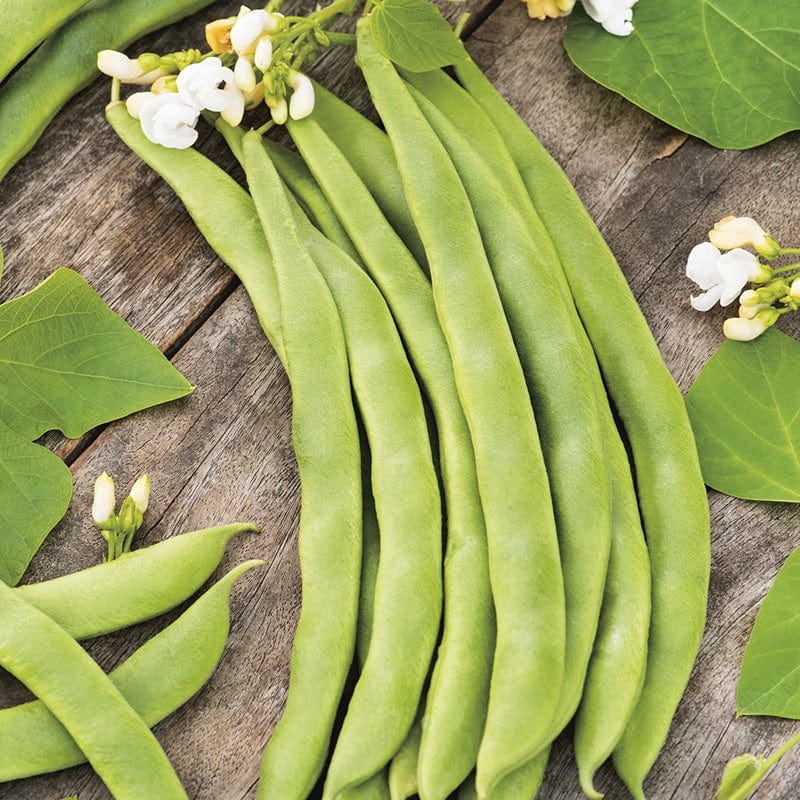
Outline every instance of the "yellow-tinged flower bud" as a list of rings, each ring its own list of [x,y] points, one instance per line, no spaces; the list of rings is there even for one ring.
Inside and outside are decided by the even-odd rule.
[[[576,0],[525,0],[529,17],[541,20],[548,18],[556,18],[568,15],[574,6]]]
[[[717,247],[723,250],[728,250],[740,247],[752,246],[758,253],[766,257],[771,257],[777,255],[780,249],[776,241],[766,233],[762,227],[752,218],[728,216],[719,221],[709,233],[709,240]]]
[[[723,324],[723,331],[725,336],[730,339],[738,341],[750,341],[761,335],[768,327],[757,317],[751,319],[740,317],[726,319]]]
[[[145,512],[148,506],[150,497],[151,485],[147,474],[143,474],[135,481],[129,493],[129,495],[133,501],[136,507],[141,513]]]
[[[796,278],[791,284],[789,293],[791,297],[800,299],[800,278]]]
[[[237,17],[231,17],[212,21],[205,26],[205,35],[207,43],[213,52],[219,54],[233,51],[231,43],[230,34],[232,27],[237,22]]]

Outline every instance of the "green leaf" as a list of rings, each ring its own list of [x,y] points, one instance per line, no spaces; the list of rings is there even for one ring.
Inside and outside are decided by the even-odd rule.
[[[20,579],[32,556],[50,531],[64,515],[71,496],[72,482],[70,471],[58,457],[42,446],[30,442],[14,433],[0,422],[0,580],[14,586]]]
[[[721,492],[744,499],[791,502],[800,502],[800,383],[800,343],[772,328],[752,342],[726,341],[704,366],[686,397],[687,408],[696,439],[702,474],[707,485]]]
[[[634,7],[634,33],[624,38],[607,34],[582,11],[573,12],[564,44],[571,59],[585,74],[673,126],[721,148],[742,149],[756,146],[800,126],[800,17],[796,0],[757,2],[750,0],[642,0]]]
[[[780,570],[760,609],[744,654],[737,690],[737,713],[741,715],[767,715],[800,720],[800,603],[800,547],[790,555]]]
[[[765,776],[769,766],[764,759],[750,754],[744,754],[730,760],[724,770],[720,785],[715,795],[716,800],[742,800],[750,794],[760,780]]]
[[[78,274],[68,269],[59,269],[32,292],[0,305],[0,419],[19,435],[31,440],[52,429],[60,429],[67,437],[75,438],[96,426],[150,406],[186,395],[192,388],[160,352],[116,315]]]
[[[426,0],[382,0],[372,12],[370,24],[376,46],[388,58],[400,67],[412,72],[424,72],[452,64],[465,58],[466,52],[436,6]]]

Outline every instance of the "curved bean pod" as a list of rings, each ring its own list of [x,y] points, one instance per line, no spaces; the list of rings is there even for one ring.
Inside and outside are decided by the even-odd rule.
[[[256,213],[252,198],[226,172],[193,148],[181,150],[167,148],[149,141],[142,131],[139,121],[131,117],[123,103],[113,103],[106,107],[106,118],[122,141],[141,159],[164,179],[181,200],[201,233],[220,258],[229,266],[243,284],[253,305],[262,328],[280,359],[285,363],[280,322],[280,309],[277,283],[272,265],[272,257]],[[236,230],[236,237],[229,234]]]
[[[246,571],[265,562],[254,560],[236,566],[199,598],[176,620],[149,640],[109,674],[109,678],[148,727],[152,727],[185,703],[206,683],[216,667],[228,637],[230,618],[228,600],[233,584]],[[3,749],[0,761],[0,783],[50,772],[85,763],[86,757],[64,727],[40,699],[17,706],[0,710],[0,742],[13,742],[13,748]]]
[[[361,562],[361,486],[359,444],[344,341],[339,316],[330,291],[301,242],[283,186],[255,131],[243,138],[245,170],[254,202],[271,249],[278,286],[286,364],[293,395],[293,439],[300,473],[302,500],[298,543],[302,578],[302,606],[293,645],[289,690],[284,712],[265,749],[257,797],[287,800],[307,797],[324,765],[334,720],[354,652]]]
[[[171,0],[155,3],[150,0],[100,0],[87,5],[44,42],[0,89],[0,117],[3,121],[4,134],[0,141],[0,179],[31,149],[49,123],[66,101],[97,76],[96,54],[103,48],[121,50],[144,35],[185,17],[209,5],[212,0]]]
[[[78,9],[86,4],[87,0],[66,0],[57,4],[44,0],[3,0],[0,4],[0,18],[4,22],[0,31],[0,82],[47,36],[54,31]]]
[[[444,565],[445,596],[449,598],[445,608],[444,629],[427,696],[424,724],[432,730],[447,755],[421,788],[426,797],[447,796],[473,769],[485,718],[494,631],[484,519],[479,501],[475,461],[468,428],[458,395],[447,343],[437,317],[431,287],[416,261],[381,213],[375,201],[351,165],[316,122],[316,114],[291,127],[294,140],[361,255],[366,268],[388,302],[433,409],[438,434],[447,519],[447,546]]]
[[[392,759],[389,769],[388,782],[391,800],[406,800],[418,794],[419,784],[417,777],[417,770],[422,732],[422,727],[418,719],[412,727],[406,739]]]
[[[437,308],[453,359],[456,381],[474,444],[481,500],[486,514],[491,582],[497,617],[497,637],[486,725],[477,762],[477,788],[484,796],[506,774],[524,762],[544,745],[556,710],[564,667],[565,614],[564,592],[549,485],[525,380],[469,202],[450,159],[389,61],[374,47],[367,16],[358,22],[356,58],[391,141],[412,214],[426,248]],[[503,408],[499,408],[493,387],[504,387]]]
[[[529,236],[527,219],[484,159],[434,104],[412,86],[412,94],[450,156],[470,199],[523,368],[534,408],[553,500],[565,591],[567,620],[564,681],[551,735],[551,741],[570,720],[580,699],[600,615],[611,537],[611,489],[605,458],[600,400],[610,420],[607,401],[596,389],[600,379],[592,351],[569,298],[563,296],[557,276],[560,265],[541,244]],[[581,409],[578,415],[566,413],[569,408]]]
[[[598,399],[603,441],[602,450],[608,466],[611,495],[611,552],[600,619],[585,682],[578,681],[593,643],[587,637],[576,658],[566,660],[573,679],[564,681],[573,691],[563,694],[554,734],[564,726],[581,699],[576,725],[576,755],[585,792],[590,789],[592,773],[614,748],[640,694],[646,659],[650,604],[649,563],[628,458],[611,413],[601,376],[595,366],[588,374]],[[482,160],[480,165],[464,166],[469,171],[489,171],[496,179],[485,176],[485,180],[499,184],[509,195],[503,206],[526,216],[520,227],[531,233],[553,267],[550,274],[571,310],[572,297],[552,242],[537,213],[502,137],[478,103],[459,85],[440,71],[429,73],[406,75],[406,79],[421,92],[452,122],[464,143],[468,142]],[[541,764],[530,764],[501,782],[491,797],[533,797],[544,774],[545,755]],[[587,358],[594,364],[594,354],[579,319],[574,318]],[[568,598],[581,591],[581,580],[573,580],[570,588],[569,571],[565,571]],[[572,554],[575,559],[583,558],[579,548]],[[574,654],[576,638],[573,630],[571,638]],[[570,631],[568,626],[568,653],[570,648]],[[580,698],[581,682],[584,696]]]
[[[177,799],[188,800],[188,796],[158,742],[145,723],[101,669],[71,636],[45,614],[26,603],[18,593],[0,581],[0,664],[38,696],[68,732],[113,796],[127,800]]]
[[[551,235],[632,450],[638,494],[651,563],[652,603],[648,659],[642,694],[613,757],[617,770],[636,799],[644,798],[642,784],[664,744],[673,717],[688,682],[704,629],[710,569],[709,509],[694,442],[682,397],[669,373],[639,307],[612,254],[564,173],[527,127],[470,59],[455,65],[458,78],[501,130],[534,204]],[[592,270],[585,270],[586,246],[592,247]],[[615,308],[613,324],[609,324],[608,308]]]
[[[329,287],[340,314],[349,359],[351,379],[372,455],[371,482],[378,520],[380,553],[375,581],[371,631],[367,656],[353,691],[330,761],[323,797],[336,798],[345,789],[359,785],[385,766],[401,745],[412,725],[438,636],[442,601],[441,577],[442,519],[438,486],[420,392],[389,310],[377,288],[359,266],[302,217],[297,224],[302,240]],[[302,123],[288,122],[290,132]]]
[[[174,536],[145,548],[126,553],[117,559],[76,572],[38,583],[17,586],[14,590],[26,602],[46,614],[75,639],[84,639],[114,631],[155,617],[180,604],[200,588],[220,563],[227,543],[235,535],[242,532],[258,532],[258,527],[245,523],[236,523]]]

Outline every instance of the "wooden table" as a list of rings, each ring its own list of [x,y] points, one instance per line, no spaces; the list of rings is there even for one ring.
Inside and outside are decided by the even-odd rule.
[[[258,327],[243,289],[200,237],[173,192],[119,142],[102,117],[110,84],[100,79],[65,108],[32,152],[1,182],[0,239],[6,258],[0,301],[28,291],[60,265],[80,271],[114,309],[164,351],[197,389],[190,397],[97,430],[78,443],[45,437],[73,468],[75,491],[69,512],[39,552],[24,580],[34,581],[93,564],[102,559],[103,543],[90,523],[91,485],[104,468],[125,488],[143,471],[150,474],[154,493],[138,543],[141,547],[178,532],[236,519],[254,520],[263,533],[239,537],[230,545],[222,569],[254,556],[266,559],[270,566],[248,574],[234,589],[232,637],[218,670],[202,692],[155,730],[195,800],[254,798],[262,748],[279,715],[285,698],[291,641],[300,603],[296,539],[300,489],[290,439],[290,391],[280,364]],[[786,243],[800,240],[800,205],[796,201],[800,137],[794,133],[750,152],[722,152],[677,132],[585,78],[572,67],[559,44],[566,24],[529,21],[519,0],[480,4],[474,0],[468,45],[474,57],[565,168],[612,247],[651,326],[669,368],[684,391],[721,340],[722,310],[700,315],[688,306],[691,284],[683,275],[687,253],[717,219],[729,214],[754,216]],[[646,785],[652,800],[710,798],[727,759],[742,752],[771,753],[798,725],[769,719],[735,719],[734,689],[742,652],[760,602],[785,558],[799,542],[797,509],[787,505],[746,503],[712,492],[713,568],[707,631],[697,665],[663,753]],[[50,776],[0,786],[0,797],[10,800],[53,800],[77,793],[82,800],[109,796],[90,768],[80,767]],[[218,2],[204,13],[149,38],[128,52],[167,51],[201,43],[203,21],[232,14],[235,6]],[[568,800],[581,798],[567,735],[556,745],[541,798]],[[88,643],[88,650],[108,670],[164,624],[161,620]],[[345,51],[324,57],[312,72],[363,108],[366,95]],[[766,781],[756,797],[783,800],[798,797],[800,758],[793,753]],[[610,768],[603,768],[597,782],[611,800],[628,796]],[[29,695],[7,677],[0,682],[1,705],[18,703]],[[205,130],[203,148],[235,172],[231,158]],[[797,335],[797,322],[783,328]],[[464,7],[449,7],[452,18]]]

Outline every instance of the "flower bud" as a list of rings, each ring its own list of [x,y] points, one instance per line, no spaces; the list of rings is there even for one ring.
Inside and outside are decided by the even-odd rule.
[[[532,19],[536,19],[543,20],[549,18],[556,18],[568,15],[571,11],[575,3],[575,0],[526,0],[528,16]]]
[[[791,284],[789,293],[792,298],[800,299],[800,278],[796,278]]]
[[[143,474],[135,481],[130,491],[129,495],[138,510],[143,514],[147,509],[149,502],[151,487],[148,475]]]
[[[758,337],[766,330],[767,326],[757,317],[751,319],[740,317],[726,319],[723,324],[723,333],[729,339],[740,341],[750,341]]]
[[[301,73],[294,71],[290,73],[288,81],[293,90],[289,102],[289,116],[295,120],[300,120],[310,115],[313,111],[315,99],[313,85],[310,79]]]
[[[755,305],[740,305],[739,310],[739,316],[748,319],[753,319],[762,311],[771,307],[769,304],[764,303],[760,303]]]
[[[255,89],[256,83],[256,78],[251,61],[246,57],[240,56],[237,60],[234,67],[234,81],[237,87],[243,92],[251,92]]]
[[[271,39],[267,36],[263,36],[259,41],[254,54],[254,62],[256,67],[263,72],[267,70],[271,64],[273,53],[273,47]]]
[[[272,119],[277,124],[285,124],[288,118],[288,106],[285,98],[279,99],[268,102]]]
[[[131,59],[123,53],[113,50],[100,50],[97,56],[97,66],[100,72],[114,78],[116,78],[124,82],[131,82],[141,77],[145,72],[141,65],[135,60]]]
[[[115,506],[115,488],[113,479],[104,470],[95,481],[93,502],[92,509],[92,518],[95,524],[99,526],[104,526],[111,522],[114,516]]]
[[[720,249],[727,250],[739,247],[751,246],[760,254],[766,257],[771,257],[778,254],[780,249],[776,241],[770,237],[756,221],[748,217],[738,217],[728,216],[719,221],[709,233],[709,240]]]

